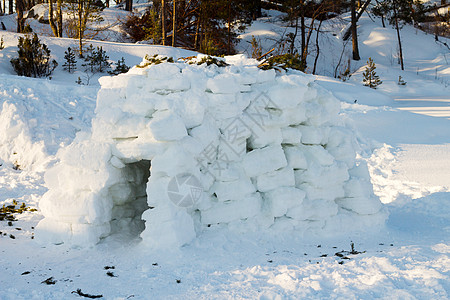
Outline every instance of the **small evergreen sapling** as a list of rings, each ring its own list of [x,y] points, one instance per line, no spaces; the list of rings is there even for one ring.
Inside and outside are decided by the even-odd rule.
[[[97,51],[94,52],[94,59],[96,63],[98,70],[98,72],[102,73],[107,71],[110,68],[111,64],[108,60],[109,60],[109,56],[106,55],[106,51],[103,50],[102,47],[97,47]]]
[[[88,59],[87,57],[90,55],[92,55],[92,54],[95,50],[94,46],[91,43],[85,50],[85,61],[89,60]]]
[[[375,64],[372,59],[372,58],[369,57],[365,71],[363,73],[363,79],[364,85],[374,89],[379,85],[383,82],[380,80],[378,74],[377,76],[375,71],[376,67]]]
[[[64,69],[65,71],[66,69],[69,73],[73,73],[74,69],[75,71],[77,67],[76,66],[77,61],[76,60],[74,51],[69,47],[68,48],[66,52],[65,50],[65,54],[64,59],[66,60],[64,64],[62,65]]]
[[[342,70],[339,76],[338,74],[338,79],[342,80],[344,82],[348,81],[352,75],[351,66],[351,61],[352,60],[348,59],[347,64],[347,66],[343,72]]]
[[[58,64],[55,60],[50,60],[50,52],[51,52],[45,44],[41,44],[38,37],[35,33],[31,39],[29,36],[19,37],[18,50],[19,57],[11,59],[11,63],[14,69],[19,76],[35,77],[49,77]]]
[[[92,44],[86,49],[85,54],[86,54],[84,59],[86,63],[81,65],[85,67],[86,67],[86,71],[90,71],[91,73],[95,73],[99,72],[102,73],[107,71],[110,67],[109,57],[107,56],[105,51],[101,47],[97,47],[96,51],[93,46],[92,47]]]
[[[344,82],[348,81],[349,79],[352,75],[350,70],[351,69],[347,67],[338,77],[338,79],[342,80]]]
[[[1,37],[0,40],[0,50],[3,50],[4,48],[4,44],[3,37]]]
[[[406,84],[407,83],[403,80],[402,76],[399,76],[398,83],[398,85],[405,86]]]
[[[33,29],[31,28],[30,24],[26,24],[22,32],[23,33],[33,33]]]
[[[262,56],[262,48],[260,40],[259,42],[252,34],[252,39],[250,43],[251,43],[252,49],[252,53],[251,57],[256,59]]]
[[[116,66],[113,71],[108,71],[109,74],[113,75],[117,75],[123,73],[125,73],[129,71],[130,67],[125,64],[125,61],[123,56],[116,64]]]
[[[95,62],[94,55],[95,49],[92,44],[90,44],[85,51],[84,55],[84,59],[85,63],[81,65],[86,68],[85,69],[86,72],[90,71],[90,72],[94,73],[95,69]]]

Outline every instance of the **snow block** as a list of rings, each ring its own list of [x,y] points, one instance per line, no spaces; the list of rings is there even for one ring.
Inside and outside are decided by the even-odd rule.
[[[356,197],[354,198],[344,198],[336,200],[336,203],[340,205],[341,207],[357,213],[361,215],[368,215],[375,214],[381,210],[382,206],[381,202],[377,198],[365,197]]]
[[[337,215],[338,211],[338,206],[335,202],[321,199],[313,200],[305,199],[300,207],[299,206],[289,209],[285,216],[287,216],[297,220],[302,220],[319,221],[326,220],[333,216]]]
[[[147,219],[147,230],[144,231],[141,236],[145,244],[152,248],[156,249],[173,248],[173,247],[178,248],[192,241],[196,236],[194,225],[191,215],[190,217],[185,211],[178,211],[173,217],[165,221],[161,221],[155,218],[149,217]],[[157,213],[153,214],[153,216]]]
[[[258,191],[262,192],[266,192],[280,187],[286,187],[295,186],[295,178],[293,169],[289,167],[285,167],[285,168],[257,176],[256,180],[257,186]]]
[[[46,217],[38,223],[35,229],[35,238],[39,243],[46,244],[61,244],[65,242],[72,239],[72,231],[70,222],[59,222],[50,218],[51,217]]]
[[[219,201],[224,202],[228,200],[236,200],[243,199],[247,195],[257,191],[249,178],[241,178],[240,180],[224,182],[217,181],[213,186],[211,190],[212,193],[215,193]]]
[[[258,126],[251,128],[254,133],[249,140],[249,144],[253,149],[258,148],[262,148],[271,145],[278,145],[282,143],[283,139],[281,129],[276,127],[266,127],[262,128]]]
[[[301,141],[303,144],[312,145],[323,145],[327,144],[328,140],[329,132],[329,128],[324,127],[304,126],[299,126],[297,127],[301,133]]]
[[[284,147],[283,147],[289,167],[293,168],[294,169],[307,169],[308,165],[308,162],[304,153],[300,147],[294,146],[286,146]]]
[[[228,223],[236,220],[248,218],[252,217],[256,215],[260,212],[261,208],[261,196],[258,194],[252,194],[247,196],[239,201],[233,201],[222,203],[218,203],[214,204],[212,208],[201,213],[201,220],[203,224],[207,224]]]
[[[219,94],[234,94],[240,92],[240,88],[235,77],[230,74],[220,74],[213,79],[209,79],[207,82],[207,87],[212,93]]]
[[[146,71],[146,77],[151,80],[164,81],[169,81],[175,76],[180,74],[181,72],[180,68],[176,65],[175,64],[165,63],[166,64],[161,64],[153,65],[145,69]],[[135,82],[142,82],[142,80],[138,80]]]
[[[160,141],[172,141],[179,140],[187,135],[186,128],[181,118],[177,115],[168,111],[156,112],[158,113],[153,114],[153,119],[149,122],[148,127],[153,136],[155,140]]]
[[[268,203],[270,214],[274,217],[280,217],[286,214],[288,210],[294,207],[301,205],[305,197],[305,192],[297,188],[293,187],[281,187],[266,193],[264,193],[264,198]]]
[[[304,95],[308,87],[304,85],[299,85],[294,83],[290,80],[290,76],[283,76],[277,78],[277,87],[280,87],[275,89],[271,89],[268,93],[268,97],[273,101],[277,108],[283,110],[287,110],[296,107],[300,102],[304,100],[303,97],[299,97],[299,95]]]
[[[285,167],[287,164],[286,158],[283,150],[281,146],[268,146],[268,147],[251,151],[244,156],[243,162],[243,166],[246,173],[249,177],[253,177],[279,169]]]
[[[281,129],[282,137],[283,138],[282,143],[285,144],[296,145],[300,144],[302,135],[301,131],[296,128],[292,127],[286,127]]]

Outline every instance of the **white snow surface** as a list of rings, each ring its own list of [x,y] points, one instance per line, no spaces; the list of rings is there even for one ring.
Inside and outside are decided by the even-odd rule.
[[[80,248],[63,245],[42,245],[33,240],[35,226],[44,218],[41,210],[20,214],[10,227],[6,221],[0,221],[0,299],[80,299],[76,290],[92,295],[102,295],[104,299],[192,299],[254,298],[265,299],[362,299],[383,298],[406,299],[449,299],[450,236],[449,145],[450,136],[448,94],[448,49],[434,42],[434,38],[406,25],[401,32],[404,39],[406,70],[401,72],[393,59],[396,45],[392,28],[382,29],[379,20],[371,21],[365,14],[359,22],[361,62],[352,62],[352,71],[360,69],[346,84],[325,76],[316,76],[315,80],[341,101],[340,120],[355,133],[359,144],[358,159],[366,160],[374,192],[390,212],[385,226],[328,237],[288,230],[292,224],[277,222],[277,231],[238,233],[228,226],[213,226],[204,231],[192,242],[180,248],[153,250],[147,244],[123,234],[113,234],[92,248]],[[94,76],[90,86],[77,86],[73,82],[84,73],[66,74],[59,65],[52,80],[15,77],[8,60],[16,54],[17,34],[1,31],[6,47],[0,54],[0,205],[10,205],[14,199],[37,209],[43,195],[48,191],[44,184],[44,172],[57,161],[55,154],[70,144],[78,131],[89,132],[99,87]],[[128,65],[139,63],[144,55],[158,53],[175,57],[190,56],[192,52],[168,47],[124,44],[92,41],[94,45],[110,51],[114,61],[124,56]],[[321,46],[323,52],[319,58],[319,74],[332,75],[343,43],[331,33],[339,34],[341,22],[323,22],[328,41],[336,41],[334,48]],[[383,83],[376,91],[362,86],[360,73],[368,57],[373,57]],[[259,190],[277,185],[292,174],[287,167],[256,178],[251,184]],[[273,36],[278,36],[283,29],[279,21],[263,17],[247,30],[249,37],[262,27]],[[77,45],[73,40],[42,37],[60,63],[67,47]],[[290,165],[303,169],[307,160],[304,152],[284,149]],[[307,131],[299,132],[284,128],[281,133],[282,142],[287,144],[298,142]],[[301,192],[285,186],[285,194],[274,194],[264,190],[268,197],[289,204],[292,198],[279,196],[292,194],[301,199]],[[241,174],[230,169],[221,179],[225,182],[231,181]],[[4,16],[0,19],[10,28],[15,28],[14,16]],[[125,165],[138,173],[147,162]],[[407,86],[396,86],[399,74],[407,81]],[[284,207],[272,206],[272,212],[284,215]],[[124,166],[123,160],[111,159],[113,167]],[[118,188],[115,199],[119,202],[125,189]],[[360,254],[350,254],[341,250],[351,251],[351,242]],[[55,281],[54,286],[42,283],[51,276]],[[223,188],[221,192],[230,194],[234,191]],[[335,254],[342,253],[350,259],[343,259]],[[211,131],[204,129],[197,134],[204,135]],[[352,189],[367,191],[363,185]],[[280,141],[279,133],[274,132],[275,140]],[[257,200],[248,197],[249,205]],[[199,120],[192,118],[188,121],[194,124]],[[164,238],[177,239],[176,234]],[[189,149],[199,148],[191,143]]]
[[[95,103],[92,94],[98,89],[71,85],[54,85],[50,81],[27,78],[16,78],[6,75],[0,74],[1,103],[0,128],[2,134],[0,138],[0,161],[12,163],[23,169],[32,168],[38,171],[44,171],[49,161],[50,155],[54,155],[59,148],[70,143],[75,136],[76,131],[89,129]]]

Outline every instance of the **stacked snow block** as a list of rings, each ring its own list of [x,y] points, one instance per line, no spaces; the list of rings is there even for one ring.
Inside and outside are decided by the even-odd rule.
[[[357,144],[353,132],[346,128],[339,116],[340,104],[331,94],[314,83],[314,77],[295,71],[278,73],[274,70],[263,71],[257,68],[256,62],[239,56],[227,58],[228,67],[209,66],[176,62],[133,68],[128,74],[102,78],[91,132],[78,134],[73,144],[58,151],[59,163],[46,173],[45,180],[49,189],[39,204],[45,218],[37,226],[37,238],[45,241],[83,245],[96,243],[102,238],[117,232],[135,232],[150,247],[178,247],[191,241],[202,231],[217,227],[227,227],[231,230],[286,230],[326,232],[348,230],[358,224],[373,226],[385,221],[380,201],[374,196],[365,162],[356,159]],[[180,205],[178,196],[190,196],[190,205]],[[181,178],[190,178],[192,185],[183,185]]]

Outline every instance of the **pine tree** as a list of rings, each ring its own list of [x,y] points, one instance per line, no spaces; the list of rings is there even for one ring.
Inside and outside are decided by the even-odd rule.
[[[260,57],[263,53],[262,52],[262,47],[260,41],[258,41],[252,34],[252,39],[250,43],[251,43],[252,49],[252,53],[251,57],[256,59]]]
[[[347,67],[338,77],[338,79],[343,80],[341,81],[346,82],[352,75],[349,67]]]
[[[109,74],[114,75],[118,75],[122,73],[125,73],[129,71],[130,67],[125,64],[125,61],[123,56],[121,59],[120,58],[116,64],[116,66],[113,71],[108,71]]]
[[[106,51],[103,50],[102,47],[97,47],[97,51],[94,52],[94,60],[97,67],[98,72],[102,73],[107,71],[110,67],[111,63],[107,60],[109,60],[109,56],[106,55]]]
[[[58,64],[55,60],[50,60],[50,51],[46,45],[41,43],[38,37],[35,33],[31,39],[29,36],[19,37],[18,50],[19,57],[11,59],[11,63],[14,69],[19,76],[35,77],[46,77],[51,75],[51,74]]]
[[[377,76],[375,71],[376,67],[375,64],[372,59],[372,58],[369,57],[365,71],[363,73],[363,79],[364,85],[374,89],[379,85],[383,82],[380,80],[378,74]]]
[[[65,54],[64,59],[67,61],[62,65],[64,69],[65,70],[66,70],[70,73],[72,73],[75,69],[76,71],[76,64],[77,62],[75,58],[75,54],[71,48],[69,46],[66,52],[65,50]]]
[[[95,69],[95,62],[94,55],[95,49],[91,43],[86,49],[84,55],[84,59],[86,63],[82,64],[83,68],[84,66],[86,70],[84,71],[89,71],[93,73],[94,73]]]
[[[81,65],[86,68],[86,72],[88,71],[92,73],[96,73],[98,72],[102,73],[107,71],[110,69],[111,63],[107,60],[109,60],[109,56],[106,55],[106,51],[103,50],[102,47],[97,47],[96,51],[93,46],[92,47],[92,43],[85,51],[85,57],[84,59],[86,63]]]
[[[95,50],[94,46],[91,44],[86,48],[85,53],[86,51],[86,55],[92,55],[92,54]],[[87,60],[87,58],[84,59]]]

